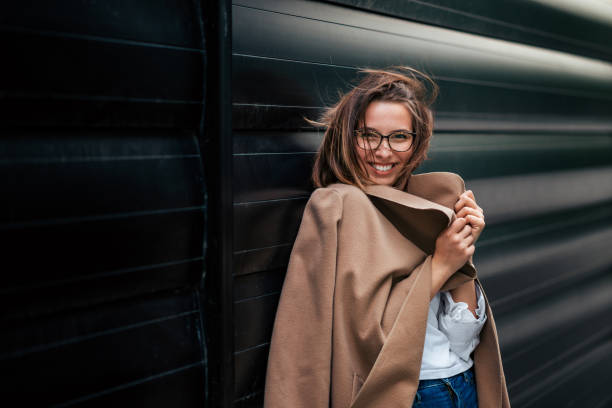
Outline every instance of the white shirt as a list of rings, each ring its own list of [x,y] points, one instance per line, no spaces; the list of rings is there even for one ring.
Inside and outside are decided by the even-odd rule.
[[[424,347],[420,375],[420,380],[444,378],[458,374],[470,368],[473,364],[470,355],[479,343],[479,334],[486,320],[485,300],[476,284],[476,289],[478,306],[476,310],[477,318],[469,311],[468,306],[465,302],[455,302],[449,292],[439,292],[432,298],[429,307]]]

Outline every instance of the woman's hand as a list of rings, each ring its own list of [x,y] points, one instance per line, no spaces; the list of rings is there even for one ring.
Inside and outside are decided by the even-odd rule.
[[[484,216],[482,208],[477,205],[473,192],[470,189],[461,194],[454,208],[458,218],[465,218],[470,226],[472,227],[472,235],[474,239],[474,243],[478,239],[485,226]]]
[[[472,234],[472,228],[468,223],[467,218],[456,218],[451,225],[441,232],[437,239],[434,253],[432,259],[432,297],[436,294],[451,275],[467,262],[474,252],[474,238]]]

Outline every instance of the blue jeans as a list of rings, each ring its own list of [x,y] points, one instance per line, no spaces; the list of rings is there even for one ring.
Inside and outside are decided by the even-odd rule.
[[[448,378],[428,380],[420,380],[418,389],[414,399],[413,408],[477,408],[478,406],[473,367],[464,372]]]

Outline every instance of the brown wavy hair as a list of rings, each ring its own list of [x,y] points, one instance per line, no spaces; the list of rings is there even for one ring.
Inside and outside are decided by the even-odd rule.
[[[314,126],[325,128],[323,140],[316,155],[312,175],[312,181],[316,187],[323,187],[336,182],[354,185],[362,189],[370,183],[366,170],[360,163],[356,150],[355,129],[364,124],[365,112],[369,104],[374,101],[397,102],[402,104],[411,112],[413,129],[416,133],[412,156],[400,173],[393,186],[401,189],[405,188],[412,173],[427,157],[427,152],[433,131],[433,116],[430,107],[438,93],[438,87],[430,77],[410,67],[393,67],[386,69],[363,69],[358,72],[365,75],[357,85],[341,97],[335,105],[327,108],[318,121],[308,121]]]

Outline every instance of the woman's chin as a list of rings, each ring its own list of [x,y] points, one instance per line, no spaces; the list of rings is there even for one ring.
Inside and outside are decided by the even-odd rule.
[[[369,176],[371,181],[375,184],[384,185],[393,185],[397,178],[397,173],[396,171],[392,171],[387,174],[378,174],[378,172],[369,172]]]

